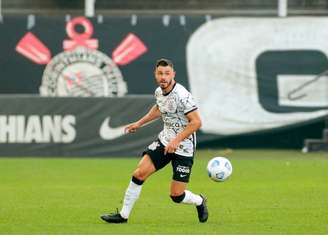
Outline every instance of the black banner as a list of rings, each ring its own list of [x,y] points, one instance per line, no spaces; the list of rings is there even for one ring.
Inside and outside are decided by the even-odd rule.
[[[301,131],[304,125],[320,122],[320,126],[310,130],[320,135],[328,112],[328,73],[326,33],[327,17],[261,18],[223,18],[213,19],[209,16],[190,16],[178,15],[142,16],[134,15],[121,17],[99,16],[90,19],[83,17],[60,16],[45,17],[29,15],[4,17],[0,25],[0,94],[10,95],[0,97],[0,155],[56,156],[129,156],[138,154],[155,139],[162,126],[160,122],[150,124],[135,135],[124,135],[122,126],[139,118],[146,113],[154,102],[153,93],[157,86],[153,75],[155,60],[164,57],[173,60],[177,74],[176,80],[190,90],[198,105],[203,123],[198,140],[201,145],[206,145],[207,141],[226,139],[232,143],[232,138],[246,137],[235,141],[243,147],[253,135],[255,145],[262,146],[257,138],[263,140],[263,133],[270,138],[278,131],[287,131],[281,137],[284,146],[300,146],[300,142],[308,136],[309,130]],[[290,136],[289,129],[299,129],[296,142]],[[270,145],[278,141],[269,139]]]
[[[85,98],[81,99],[71,98],[21,97],[1,97],[0,102],[0,152],[1,156],[125,156],[140,155],[144,149],[156,139],[162,125],[160,121],[154,122],[140,129],[137,133],[131,134],[125,134],[123,129],[125,125],[138,119],[146,113],[154,103],[153,96],[140,97],[110,98]]]
[[[87,26],[91,31],[86,35],[88,39],[97,40],[98,45],[96,49],[102,56],[115,62],[111,64],[122,74],[122,79],[126,82],[127,94],[153,94],[155,84],[153,76],[153,70],[156,59],[167,57],[174,61],[177,74],[177,80],[188,88],[187,70],[185,64],[186,60],[185,56],[186,44],[191,34],[202,24],[206,22],[205,16],[164,16],[152,17],[142,16],[112,17],[104,16],[73,21],[77,18],[69,17],[44,17],[43,16],[5,16],[0,28],[1,35],[0,42],[0,50],[2,55],[0,59],[0,93],[7,94],[39,94],[46,68],[56,56],[63,55],[65,50],[63,45],[65,41],[76,41],[76,35],[85,33]],[[144,44],[146,50],[142,54],[126,63],[122,61],[116,63],[114,54],[131,33]],[[68,26],[70,22],[74,23],[69,32]],[[129,48],[124,48],[121,54],[127,52]],[[90,46],[90,44],[81,44],[83,46]],[[66,55],[65,59],[72,58]],[[36,49],[30,50],[34,45]],[[86,19],[90,24],[86,23]]]

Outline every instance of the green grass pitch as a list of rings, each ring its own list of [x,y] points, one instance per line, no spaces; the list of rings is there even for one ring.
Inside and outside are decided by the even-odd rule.
[[[64,234],[75,235],[88,234],[92,235],[107,234],[223,234],[263,235],[270,234],[274,235],[285,234],[291,235],[328,234],[328,153],[303,154],[296,151],[256,150],[242,150],[234,151],[228,155],[234,169],[231,179],[223,183],[212,182],[207,176],[206,167],[209,158],[223,154],[219,150],[197,151],[189,189],[195,193],[203,193],[207,196],[210,216],[208,222],[202,225],[198,222],[195,206],[179,205],[172,202],[169,196],[169,188],[171,176],[171,165],[155,174],[144,184],[141,196],[137,202],[127,224],[107,224],[99,219],[99,215],[121,208],[122,198],[131,175],[139,159],[133,158],[84,159],[80,158],[69,159],[57,158],[0,158],[0,234],[22,234],[31,235]]]

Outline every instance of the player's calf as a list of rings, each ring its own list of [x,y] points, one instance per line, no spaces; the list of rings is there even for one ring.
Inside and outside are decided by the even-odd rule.
[[[181,203],[185,197],[185,192],[182,194],[177,196],[173,195],[170,196],[173,202],[177,203]]]

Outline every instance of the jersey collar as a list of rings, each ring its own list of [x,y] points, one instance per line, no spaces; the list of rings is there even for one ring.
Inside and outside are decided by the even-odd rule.
[[[165,95],[162,91],[163,96],[166,96],[170,94],[174,89],[177,83],[176,80],[172,88],[169,92],[165,93]]]

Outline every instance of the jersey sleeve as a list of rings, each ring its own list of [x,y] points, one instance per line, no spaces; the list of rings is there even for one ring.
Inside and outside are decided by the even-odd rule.
[[[181,98],[181,102],[183,111],[185,115],[197,109],[197,106],[191,94],[189,92]]]

